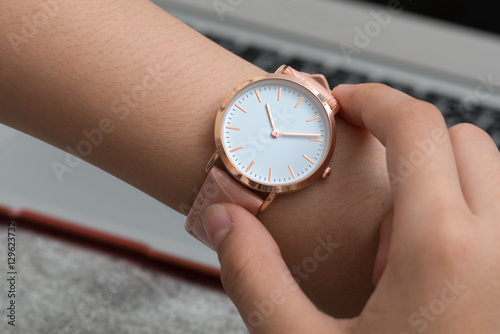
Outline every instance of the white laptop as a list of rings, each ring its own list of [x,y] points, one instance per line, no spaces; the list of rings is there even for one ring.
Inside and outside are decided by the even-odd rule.
[[[198,30],[232,51],[268,70],[278,66],[282,62],[306,71],[323,71],[333,85],[343,82],[381,81],[436,104],[444,113],[450,125],[464,121],[475,123],[488,131],[499,145],[500,141],[500,80],[500,27],[487,19],[494,9],[482,6],[487,0],[469,1],[472,10],[477,11],[476,16],[484,15],[485,27],[469,27],[413,13],[397,1],[283,0],[156,0],[157,4]],[[169,255],[217,271],[218,264],[215,254],[186,233],[183,226],[184,217],[134,188],[91,165],[83,163],[59,181],[52,167],[53,161],[63,161],[65,153],[42,142],[4,126],[0,126],[0,206],[17,212],[32,213],[66,222],[74,226],[119,237],[148,247],[156,253]],[[465,13],[457,10],[458,6],[444,7],[447,1],[439,2],[420,0],[409,2],[422,11],[430,10],[435,14],[450,12],[459,19]]]

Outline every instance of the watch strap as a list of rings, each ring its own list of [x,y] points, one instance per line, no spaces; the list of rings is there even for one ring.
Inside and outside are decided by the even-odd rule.
[[[186,230],[193,236],[211,248],[213,248],[202,223],[202,216],[205,209],[211,204],[226,203],[230,203],[237,204],[243,207],[256,216],[263,202],[263,199],[235,180],[228,174],[215,166],[208,171],[208,175],[201,188],[189,212],[185,225]]]
[[[288,75],[302,80],[307,82],[316,88],[325,99],[330,107],[334,114],[339,110],[337,100],[333,96],[328,83],[326,79],[323,75],[319,74],[309,74],[304,72],[300,72],[286,65],[281,68],[277,71],[283,74]]]
[[[199,192],[188,214],[185,225],[186,230],[193,236],[208,246],[213,249],[210,241],[202,223],[202,216],[206,208],[211,204],[224,203],[229,203],[238,204],[256,216],[264,201],[263,199],[240,183],[230,175],[214,165],[209,171],[208,175]],[[336,100],[332,95],[326,78],[320,74],[309,74],[297,71],[286,65],[282,65],[275,73],[288,75],[305,81],[312,85],[323,97],[330,107],[334,114],[339,110],[339,106]]]

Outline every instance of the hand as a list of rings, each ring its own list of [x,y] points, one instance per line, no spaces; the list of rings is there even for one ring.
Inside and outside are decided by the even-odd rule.
[[[215,150],[213,131],[216,113],[224,96],[240,83],[265,73],[261,70],[202,36],[149,1],[119,0],[121,10],[117,11],[115,0],[80,2],[78,6],[61,5],[57,13],[35,37],[17,46],[22,55],[16,52],[8,38],[0,38],[0,85],[10,90],[0,90],[0,122],[67,150],[130,184],[174,209],[186,215],[206,177],[205,166]],[[295,276],[300,279],[300,287],[322,311],[339,316],[357,316],[373,289],[371,274],[378,242],[378,228],[392,201],[387,179],[384,147],[366,130],[347,123],[339,117],[337,121],[337,141],[334,157],[330,164],[333,174],[327,179],[316,182],[302,191],[281,196],[264,212],[258,216],[280,247],[283,257]],[[5,36],[23,29],[25,23],[21,18],[39,15],[39,7],[27,0],[2,0],[0,4],[0,12],[5,13],[0,22],[0,32]],[[319,263],[313,272],[305,271],[310,256],[325,237],[342,245]],[[75,166],[63,156],[51,166],[60,181],[76,177]],[[88,148],[87,143],[95,143],[95,133],[104,135],[101,142]],[[259,135],[251,139],[261,146]],[[95,38],[95,31],[99,31],[101,38]],[[48,76],[32,73],[53,73]],[[44,115],[44,122],[40,122],[40,115]]]
[[[500,273],[500,251],[497,245],[500,235],[498,202],[500,198],[500,156],[494,143],[484,132],[471,125],[456,126],[448,131],[442,116],[436,108],[382,85],[364,85],[335,88],[334,93],[343,107],[342,114],[346,120],[373,133],[387,149],[388,170],[394,197],[394,211],[386,217],[377,259],[375,280],[379,283],[360,316],[351,320],[337,320],[319,311],[298,287],[282,258],[280,250],[265,228],[257,219],[240,207],[233,205],[216,205],[208,208],[204,216],[204,226],[218,252],[222,270],[221,278],[227,292],[238,308],[251,333],[393,333],[398,334],[421,333],[500,333],[498,310],[500,306],[500,289],[497,284]],[[325,257],[335,245],[327,241],[315,250],[314,255],[317,259]]]
[[[268,209],[257,216],[279,245],[283,258],[293,275],[299,282],[300,287],[321,311],[339,317],[352,317],[358,315],[373,291],[372,275],[378,243],[379,228],[384,216],[392,205],[392,197],[387,175],[385,149],[376,138],[365,129],[348,123],[341,117],[336,117],[337,129],[337,138],[334,156],[329,166],[333,170],[329,179],[321,179],[299,192],[279,196]],[[314,253],[317,247],[324,243],[342,245],[330,251],[327,257],[321,257],[319,261],[315,261]],[[303,137],[308,140],[322,137]]]

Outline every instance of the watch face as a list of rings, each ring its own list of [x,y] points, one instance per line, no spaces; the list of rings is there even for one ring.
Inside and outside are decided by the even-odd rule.
[[[333,118],[330,108],[312,87],[291,77],[280,75],[270,75],[266,78],[248,82],[230,95],[225,101],[218,116],[216,135],[219,152],[229,172],[242,182],[255,189],[266,191],[283,192],[297,190],[313,182],[324,170],[332,155],[335,133],[332,133]]]

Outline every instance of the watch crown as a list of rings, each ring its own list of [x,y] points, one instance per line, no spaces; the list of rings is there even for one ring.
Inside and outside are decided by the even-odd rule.
[[[331,168],[329,167],[327,167],[324,171],[322,175],[322,178],[325,179],[331,175]]]

